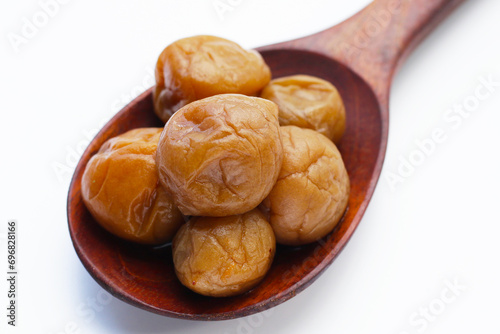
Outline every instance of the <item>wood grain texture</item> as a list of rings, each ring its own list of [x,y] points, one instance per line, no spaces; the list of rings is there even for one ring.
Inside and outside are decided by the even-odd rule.
[[[75,171],[68,194],[68,220],[71,237],[76,251],[85,267],[98,283],[115,296],[135,306],[166,316],[198,320],[220,320],[245,316],[270,308],[291,298],[308,286],[325,270],[346,244],[358,225],[371,198],[381,170],[387,142],[388,120],[388,96],[391,79],[398,64],[425,34],[463,0],[426,0],[402,1],[378,0],[348,20],[332,28],[308,37],[259,49],[271,69],[274,77],[296,74],[307,74],[317,76],[332,82],[338,89],[344,100],[347,112],[346,133],[339,146],[351,180],[351,194],[347,212],[334,231],[318,242],[300,247],[278,247],[272,268],[262,283],[252,290],[240,296],[225,298],[213,298],[197,295],[181,285],[174,273],[170,247],[154,248],[131,244],[112,236],[96,223],[83,203],[81,195],[81,180],[86,164],[106,140],[134,128],[163,125],[153,112],[152,93],[148,90],[119,112],[99,133],[84,153]],[[391,15],[383,19],[384,10]],[[400,5],[391,10],[397,1]],[[379,31],[375,26],[378,21]]]
[[[429,32],[438,25],[448,14],[466,0],[376,0],[361,11],[347,20],[333,27],[310,36],[261,48],[262,50],[275,49],[291,49],[308,50],[325,55],[345,65],[362,77],[371,87],[383,106],[387,106],[391,81],[396,69],[409,54]]]

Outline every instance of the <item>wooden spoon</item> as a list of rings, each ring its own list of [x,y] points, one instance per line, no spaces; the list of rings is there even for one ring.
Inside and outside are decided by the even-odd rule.
[[[346,244],[359,223],[369,202],[380,174],[387,144],[388,126],[388,103],[391,80],[396,69],[401,62],[426,34],[464,0],[376,0],[355,16],[331,28],[311,36],[259,49],[272,71],[274,77],[296,74],[314,75],[330,81],[338,88],[344,100],[347,112],[347,130],[339,148],[344,158],[351,182],[351,193],[348,210],[343,219],[332,233],[318,242],[298,248],[279,247],[272,268],[262,283],[244,295],[227,298],[209,298],[194,293],[181,285],[174,273],[170,246],[156,249],[134,245],[116,238],[105,231],[96,223],[82,202],[81,191],[81,179],[87,162],[106,140],[134,128],[156,126],[163,126],[153,112],[152,91],[148,90],[119,112],[96,136],[84,153],[76,169],[69,189],[68,206],[69,229],[77,253],[86,268],[99,284],[118,298],[143,309],[167,316],[200,320],[219,320],[245,316],[270,308],[291,298],[311,284],[331,263]]]

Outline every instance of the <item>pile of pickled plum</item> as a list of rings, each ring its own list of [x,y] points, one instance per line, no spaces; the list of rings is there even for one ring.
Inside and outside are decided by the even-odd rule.
[[[97,222],[110,233],[129,241],[149,245],[162,245],[171,242],[175,271],[182,284],[200,294],[219,297],[241,294],[253,288],[264,278],[272,263],[277,244],[299,246],[321,239],[333,230],[346,210],[350,189],[350,182],[341,155],[336,146],[345,131],[345,110],[341,96],[332,84],[319,78],[306,75],[295,75],[271,80],[270,69],[258,52],[244,49],[234,42],[211,36],[196,36],[175,41],[161,53],[156,66],[156,83],[153,94],[155,112],[165,124],[164,128],[138,128],[109,139],[89,161],[82,179],[82,195],[86,206]]]

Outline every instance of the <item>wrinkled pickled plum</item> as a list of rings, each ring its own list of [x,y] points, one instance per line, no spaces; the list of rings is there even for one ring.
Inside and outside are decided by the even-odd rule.
[[[262,213],[257,209],[244,214],[225,217],[194,217],[184,225],[180,229],[173,241],[173,256],[176,273],[183,285],[196,292],[204,295],[217,297],[237,295],[248,291],[262,280],[270,267],[274,256],[276,246],[275,239],[272,229]]]
[[[177,230],[184,221],[182,215],[175,205],[170,197],[159,183],[157,170],[154,159],[158,141],[162,130],[161,128],[143,128],[130,131],[109,140],[103,144],[98,153],[92,157],[86,167],[82,180],[82,197],[88,209],[100,225],[110,232],[122,238],[139,243],[150,244],[160,244],[168,242],[172,239]]]
[[[269,221],[273,228],[278,243],[290,245],[301,245],[316,241],[331,232],[341,218],[347,206],[350,188],[349,178],[340,154],[333,142],[318,132],[293,126],[285,126],[281,128],[284,156],[282,168],[277,181],[269,195],[264,201],[262,206],[269,214]]]
[[[167,47],[160,55],[156,67],[156,85],[154,91],[154,104],[156,113],[165,123],[174,112],[191,102],[215,95],[229,93],[249,95],[257,95],[264,86],[270,81],[271,75],[269,69],[258,52],[241,48],[238,44],[222,38],[210,36],[195,36],[176,41]]]
[[[209,216],[224,216],[244,213],[256,207],[268,195],[278,176],[283,159],[277,107],[273,102],[259,98],[233,94],[224,94],[211,97],[191,103],[176,112],[165,126],[158,145],[156,162],[158,167],[160,182],[169,192],[182,213],[186,215]]]
[[[304,75],[294,75],[273,80],[266,86],[262,92],[261,97],[275,102],[279,108],[279,117],[280,125],[293,125],[304,128],[309,128],[317,131],[331,139],[336,143],[340,141],[345,129],[345,109],[342,99],[337,90],[332,84],[327,81],[312,76]]]

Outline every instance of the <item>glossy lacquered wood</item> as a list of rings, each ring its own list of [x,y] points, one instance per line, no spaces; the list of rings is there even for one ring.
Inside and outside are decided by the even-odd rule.
[[[287,300],[308,286],[325,270],[344,247],[358,225],[369,202],[380,174],[387,142],[389,90],[392,76],[399,63],[424,35],[463,0],[378,0],[345,22],[312,36],[259,49],[276,77],[294,74],[310,74],[326,79],[336,86],[343,97],[347,112],[347,130],[339,146],[351,180],[351,194],[347,212],[334,231],[318,242],[300,247],[278,247],[272,268],[262,283],[246,294],[227,298],[213,298],[197,295],[181,285],[174,273],[170,246],[155,248],[131,244],[109,234],[96,223],[83,203],[81,195],[81,179],[87,162],[107,139],[134,128],[163,125],[153,112],[152,93],[148,90],[119,112],[99,133],[84,153],[77,167],[70,186],[68,200],[68,218],[70,233],[77,253],[85,267],[98,283],[115,296],[131,304],[162,315],[197,320],[218,320],[240,317],[264,310]]]

